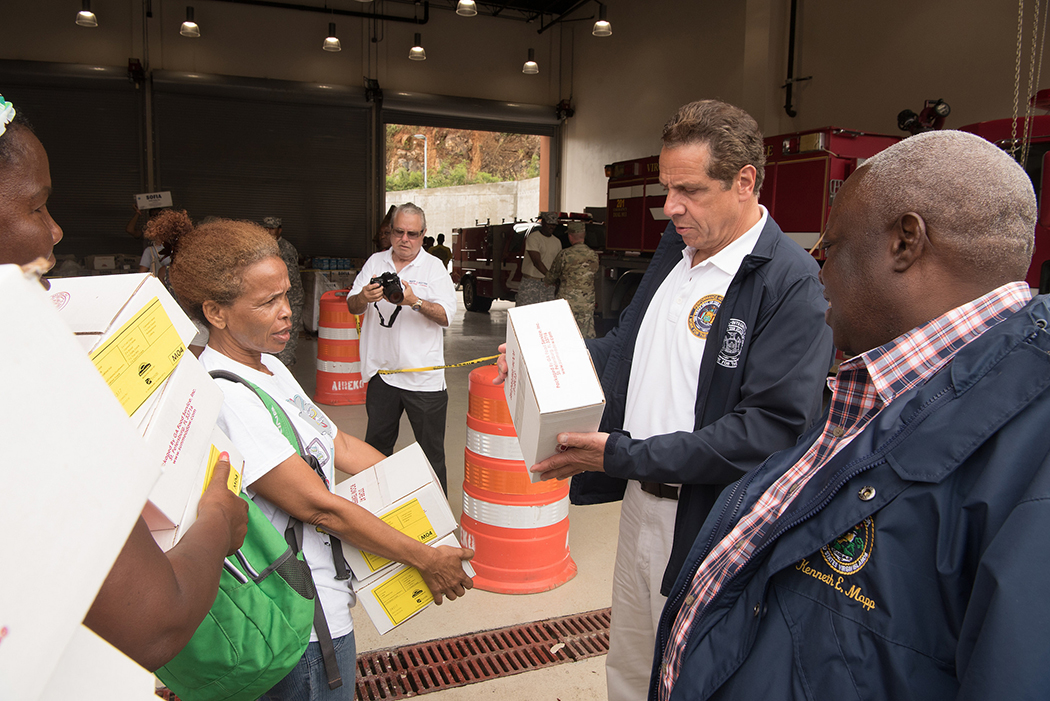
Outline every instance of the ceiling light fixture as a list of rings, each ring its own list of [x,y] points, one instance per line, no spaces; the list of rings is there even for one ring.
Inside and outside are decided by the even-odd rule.
[[[457,5],[456,14],[463,16],[473,16],[477,15],[477,8],[475,0],[459,0]]]
[[[324,41],[322,49],[329,52],[337,52],[341,51],[341,45],[340,41],[336,36],[336,24],[330,21],[329,26],[328,36]]]
[[[98,25],[96,15],[91,11],[90,4],[90,0],[83,0],[82,9],[81,11],[77,13],[75,23],[80,26],[87,27],[97,27]]]
[[[528,60],[524,63],[522,71],[525,74],[531,75],[539,73],[538,65],[535,60],[534,49],[530,48],[528,51]]]
[[[612,30],[610,22],[607,21],[606,14],[606,5],[602,3],[599,3],[599,19],[595,23],[592,30],[592,34],[597,37],[606,37],[612,35]]]
[[[426,54],[425,50],[422,46],[420,33],[415,33],[414,40],[414,44],[409,53],[409,60],[422,61],[426,60]]]
[[[182,24],[180,30],[180,35],[192,38],[200,38],[200,30],[198,25],[194,20],[194,8],[191,6],[187,6],[186,11],[186,19]]]

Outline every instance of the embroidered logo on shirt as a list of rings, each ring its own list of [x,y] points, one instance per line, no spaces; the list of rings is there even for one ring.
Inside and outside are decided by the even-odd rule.
[[[721,295],[708,295],[697,301],[690,312],[687,321],[691,333],[698,338],[706,339],[714,321],[723,298]]]
[[[746,324],[739,319],[731,318],[728,323],[722,346],[717,359],[718,364],[727,368],[737,368],[742,351],[747,330]]]
[[[832,542],[822,547],[820,551],[824,560],[835,572],[845,575],[852,575],[860,571],[869,561],[873,547],[874,535],[874,526],[872,517],[869,517]]]

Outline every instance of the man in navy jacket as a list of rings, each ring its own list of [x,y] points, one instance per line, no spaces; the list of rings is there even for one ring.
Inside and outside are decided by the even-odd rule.
[[[558,439],[568,450],[533,467],[547,478],[575,475],[571,496],[575,503],[595,503],[623,498],[612,597],[612,617],[607,677],[610,701],[635,701],[645,697],[657,624],[665,596],[708,512],[721,490],[774,452],[792,445],[820,414],[822,387],[832,356],[830,333],[823,321],[824,304],[816,261],[786,236],[757,201],[764,173],[764,143],[756,122],[743,110],[712,99],[684,105],[664,128],[659,181],[668,189],[664,211],[672,221],[617,329],[603,338],[586,342],[606,395],[606,409],[597,434],[563,434]]]
[[[1049,604],[1050,569],[1044,545],[1050,522],[1050,307],[1043,296],[1032,300],[1025,278],[1031,256],[1037,209],[1031,181],[1006,153],[976,136],[959,132],[931,132],[909,138],[874,157],[848,179],[836,198],[823,242],[828,255],[822,273],[835,345],[854,357],[840,366],[826,418],[793,447],[777,454],[723,493],[694,544],[661,617],[650,699],[1044,699],[1050,686]]]

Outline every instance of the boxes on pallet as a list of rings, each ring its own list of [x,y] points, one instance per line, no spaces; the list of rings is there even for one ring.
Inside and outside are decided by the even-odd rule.
[[[399,531],[426,544],[431,544],[452,533],[457,525],[444,493],[430,464],[419,445],[415,443],[335,486],[336,493],[372,513]],[[360,581],[370,580],[388,569],[398,567],[394,562],[343,543],[343,554],[356,579]]]
[[[568,303],[560,299],[549,302],[512,308],[508,312],[506,355],[508,375],[503,388],[527,469],[555,454],[558,446],[557,435],[563,432],[594,432],[598,427],[605,405],[604,395],[593,365]],[[540,476],[530,472],[531,482],[537,482]]]
[[[4,556],[4,576],[0,578],[0,699],[36,699],[40,698],[136,521],[160,473],[160,465],[149,461],[143,441],[36,279],[27,279],[17,266],[0,266],[0,318],[5,319],[0,347],[0,421],[5,435],[0,445],[0,548]],[[73,538],[72,547],[46,547],[53,534],[61,543]]]
[[[52,280],[51,299],[84,348],[146,442],[150,464],[159,465],[163,474],[150,495],[150,503],[143,513],[151,530],[165,530],[177,528],[199,499],[196,483],[210,452],[213,431],[224,398],[221,390],[185,346],[196,336],[196,328],[158,279],[146,274],[97,277],[67,278]]]
[[[359,601],[380,634],[384,634],[416,615],[433,603],[433,596],[417,569],[403,564],[397,564],[381,571],[366,581],[360,581],[355,577],[352,581],[352,586]],[[455,535],[450,534],[432,543],[433,547],[445,546],[460,547]],[[468,561],[463,561],[463,569],[471,578],[476,574]]]

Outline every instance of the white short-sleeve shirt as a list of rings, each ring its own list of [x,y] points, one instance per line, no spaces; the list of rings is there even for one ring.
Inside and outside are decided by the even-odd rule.
[[[267,408],[253,391],[243,385],[225,380],[216,380],[225,397],[217,425],[230,439],[245,460],[244,481],[247,493],[283,536],[288,523],[288,514],[253,492],[252,484],[297,452],[274,424]],[[330,484],[330,489],[334,488],[334,442],[337,431],[335,424],[313,404],[288,370],[275,356],[262,354],[262,362],[274,375],[269,375],[239,363],[207,346],[199,358],[206,370],[227,370],[258,386],[283,408],[298,432],[306,450],[317,458]],[[348,580],[337,581],[329,536],[308,524],[303,525],[303,552],[310,566],[332,638],[340,637],[354,630],[350,609],[356,601]],[[311,640],[317,641],[316,633],[311,632]]]
[[[362,362],[362,378],[366,383],[381,369],[399,369],[444,366],[443,341],[443,327],[405,305],[390,328],[381,326],[380,311],[387,324],[397,307],[384,298],[366,306],[359,345]],[[358,294],[373,278],[385,272],[395,272],[401,280],[408,283],[416,295],[422,300],[438,304],[444,308],[450,324],[456,312],[455,288],[448,273],[439,259],[422,250],[398,273],[395,268],[390,249],[374,254],[367,260],[355,279],[350,296]],[[443,369],[423,372],[388,374],[382,377],[387,384],[409,391],[440,391],[446,388]]]

